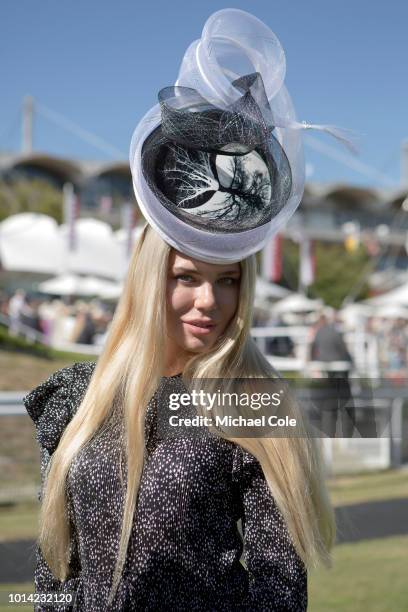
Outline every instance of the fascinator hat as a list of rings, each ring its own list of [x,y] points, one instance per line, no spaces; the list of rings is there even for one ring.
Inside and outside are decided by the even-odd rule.
[[[203,261],[217,263],[236,262],[260,250],[264,245],[294,213],[303,195],[305,176],[301,129],[313,128],[327,131],[343,140],[342,132],[331,126],[311,125],[297,121],[291,99],[284,84],[286,64],[284,50],[274,33],[262,22],[250,14],[236,9],[224,9],[213,14],[206,22],[200,39],[193,42],[184,55],[176,84],[161,90],[158,95],[159,103],[148,112],[138,125],[133,135],[130,150],[130,164],[135,194],[141,211],[148,222],[166,242],[182,253]]]

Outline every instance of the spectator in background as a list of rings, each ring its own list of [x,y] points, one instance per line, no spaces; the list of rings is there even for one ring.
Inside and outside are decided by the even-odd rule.
[[[72,333],[72,308],[60,299],[54,299],[52,302],[54,314],[53,323],[50,338],[50,345],[57,346],[66,342]]]
[[[268,355],[283,357],[293,356],[294,344],[290,336],[278,336],[278,335],[267,339],[266,344],[266,350]],[[276,316],[272,316],[268,322],[268,326],[273,327],[287,327],[287,325],[281,318]]]
[[[93,344],[96,331],[96,327],[90,307],[85,303],[80,303],[78,307],[72,340],[76,343],[81,344]]]
[[[9,297],[7,293],[4,291],[0,291],[0,313],[3,315],[8,316],[9,301]]]
[[[398,319],[393,321],[386,340],[386,364],[385,371],[387,377],[396,380],[404,380],[407,375],[407,346],[408,342],[406,321],[402,319]]]
[[[19,329],[19,325],[22,321],[21,320],[22,312],[25,306],[25,302],[26,296],[25,291],[21,289],[17,289],[9,301],[8,308],[8,314],[10,321],[10,332],[18,333]]]
[[[40,305],[38,310],[41,322],[41,326],[44,336],[44,340],[47,344],[51,344],[52,335],[54,327],[56,305],[56,301],[43,300]]]
[[[21,309],[20,319],[23,324],[38,332],[42,333],[41,321],[40,320],[39,309],[40,301],[33,297],[27,297]]]
[[[352,359],[342,336],[337,327],[325,314],[321,314],[318,321],[314,338],[311,349],[311,355],[313,360],[329,363],[332,362],[342,362],[350,365],[335,373],[347,376],[352,364]]]
[[[333,322],[323,313],[319,316],[314,339],[311,346],[311,360],[323,362],[327,365],[326,370],[329,380],[327,396],[321,406],[321,430],[331,437],[335,437],[338,416],[340,412],[343,437],[351,437],[355,426],[355,412],[350,385],[348,378],[352,363],[352,358],[340,333]]]

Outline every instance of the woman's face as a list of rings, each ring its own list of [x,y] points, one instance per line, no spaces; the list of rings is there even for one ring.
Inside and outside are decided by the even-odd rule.
[[[236,311],[238,303],[241,269],[239,263],[218,265],[202,262],[172,250],[169,259],[167,285],[167,361],[172,363],[186,361],[194,354],[203,353],[209,350],[223,333],[232,319]]]

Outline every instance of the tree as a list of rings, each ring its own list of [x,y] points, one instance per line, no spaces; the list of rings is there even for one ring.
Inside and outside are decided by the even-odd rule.
[[[338,309],[343,301],[361,279],[363,273],[366,269],[370,259],[366,252],[365,248],[361,246],[353,252],[347,252],[343,245],[320,242],[315,242],[316,270],[315,281],[309,288],[308,293],[310,297],[321,298],[326,304]],[[284,277],[288,287],[292,290],[297,290],[298,284],[299,256],[299,245],[288,239],[284,240]],[[368,297],[368,285],[365,281],[355,299],[362,299]]]
[[[63,215],[62,208],[63,197],[62,192],[42,179],[20,179],[12,182],[0,181],[0,221],[13,214],[25,212],[33,212],[45,214],[50,216],[60,223]]]

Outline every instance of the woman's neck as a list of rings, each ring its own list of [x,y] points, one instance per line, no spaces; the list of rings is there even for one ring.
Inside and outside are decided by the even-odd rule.
[[[164,372],[164,376],[167,377],[174,376],[183,372],[185,366],[191,357],[191,354],[186,353],[182,351],[179,347],[172,346],[168,346],[166,350],[166,354]]]
[[[169,378],[167,377],[172,377],[182,374],[183,369],[181,368],[174,367],[172,368],[166,368],[164,372],[164,377]]]

